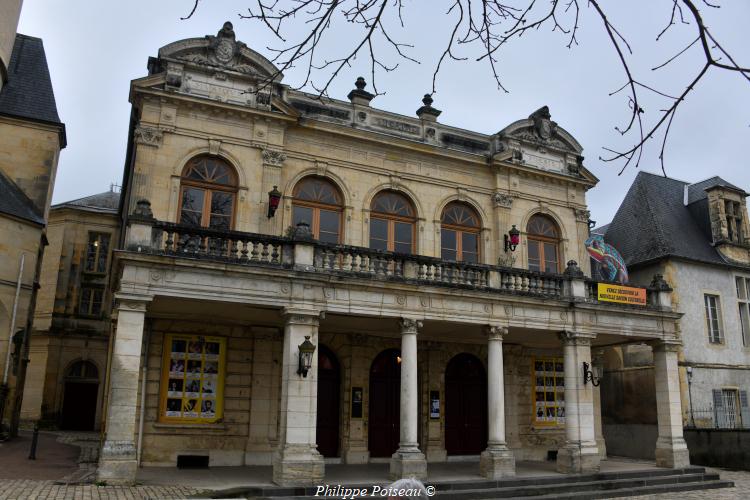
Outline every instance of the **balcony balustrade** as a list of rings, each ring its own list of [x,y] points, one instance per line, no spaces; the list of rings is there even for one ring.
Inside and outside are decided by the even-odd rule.
[[[492,293],[518,295],[597,304],[597,281],[583,276],[575,262],[571,262],[565,274],[538,273],[524,269],[449,261],[427,256],[404,254],[359,247],[318,242],[311,239],[309,235],[286,237],[192,227],[137,217],[131,221],[127,249],[143,253],[230,263],[248,266],[268,266],[347,276],[357,279],[391,280],[407,283],[464,289],[483,290]],[[665,287],[646,287],[648,308],[664,309],[664,304],[657,295]],[[309,255],[309,262],[301,263],[297,255]],[[308,253],[298,254],[299,248],[306,248]]]

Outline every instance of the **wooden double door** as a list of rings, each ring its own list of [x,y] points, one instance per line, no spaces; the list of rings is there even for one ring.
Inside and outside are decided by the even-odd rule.
[[[461,353],[452,358],[446,367],[445,382],[445,447],[448,455],[475,455],[480,453],[487,447],[487,377],[481,361],[476,357],[467,353]]]
[[[373,362],[370,369],[369,396],[368,445],[371,457],[390,457],[398,448],[400,437],[400,380],[401,376],[400,357],[400,350],[390,349],[380,353]]]

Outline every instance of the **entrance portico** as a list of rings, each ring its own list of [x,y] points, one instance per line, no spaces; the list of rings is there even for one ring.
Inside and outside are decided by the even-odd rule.
[[[398,416],[398,446],[390,460],[390,477],[427,476],[430,462],[445,460],[446,409],[454,392],[446,390],[445,379],[449,361],[459,355],[479,360],[486,375],[486,447],[480,455],[478,473],[492,479],[514,475],[516,461],[541,460],[556,451],[559,472],[578,473],[598,470],[600,459],[596,440],[594,391],[582,376],[582,362],[591,363],[591,348],[623,340],[676,341],[667,326],[675,314],[661,308],[625,309],[595,303],[585,291],[590,287],[582,278],[559,278],[565,287],[540,286],[536,295],[492,292],[490,288],[457,288],[451,284],[358,278],[349,280],[343,269],[334,283],[320,273],[301,270],[294,262],[269,270],[269,265],[233,265],[196,259],[183,269],[179,258],[142,252],[121,252],[123,271],[119,294],[120,306],[114,345],[107,427],[99,477],[110,482],[133,482],[138,461],[147,465],[174,465],[181,456],[205,456],[210,465],[273,464],[273,482],[285,485],[313,485],[325,480],[325,464],[318,448],[318,357],[323,345],[340,367],[339,444],[331,447],[343,463],[365,463],[379,453],[372,443],[386,444],[389,434],[378,419],[389,414]],[[679,466],[680,449],[680,429],[666,423],[658,444],[664,466]],[[660,419],[670,423],[680,402],[667,377],[657,378],[657,390],[667,403],[659,406]],[[279,239],[278,256],[315,256],[315,245]],[[308,337],[316,347],[307,376],[300,373],[299,345]],[[375,372],[381,352],[395,363],[385,378]],[[398,387],[397,410],[385,398],[389,376]],[[136,383],[144,362],[141,349],[145,336],[148,350],[146,385]],[[665,353],[662,365],[664,373],[676,372],[676,362]],[[567,289],[583,291],[580,298],[558,300]],[[142,435],[138,410],[141,397],[146,398]],[[308,253],[286,251],[284,245],[313,247]],[[326,266],[333,260],[310,259],[309,267]],[[202,387],[182,390],[180,384]],[[143,335],[147,317],[150,332]],[[663,321],[664,331],[653,328]]]

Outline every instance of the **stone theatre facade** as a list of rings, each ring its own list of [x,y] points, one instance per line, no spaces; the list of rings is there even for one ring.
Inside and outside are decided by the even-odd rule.
[[[546,107],[490,136],[443,125],[428,95],[414,118],[375,109],[361,78],[346,100],[320,99],[288,88],[269,61],[237,40],[229,22],[216,35],[178,41],[161,48],[149,62],[149,75],[131,82],[133,112],[122,199],[123,242],[114,257],[116,310],[99,478],[111,482],[133,482],[138,464],[172,466],[195,461],[215,465],[273,465],[273,480],[281,485],[316,484],[324,479],[326,462],[357,464],[389,460],[392,477],[424,476],[430,463],[475,455],[483,476],[495,478],[514,474],[515,460],[556,460],[560,472],[595,471],[606,454],[602,437],[598,389],[584,376],[584,365],[595,373],[601,347],[630,342],[650,342],[654,350],[660,438],[655,443],[659,465],[674,467],[687,464],[687,450],[682,435],[676,349],[679,342],[667,284],[655,278],[645,305],[627,306],[598,301],[585,250],[589,219],[584,195],[598,180],[584,167],[579,142],[552,120]]]

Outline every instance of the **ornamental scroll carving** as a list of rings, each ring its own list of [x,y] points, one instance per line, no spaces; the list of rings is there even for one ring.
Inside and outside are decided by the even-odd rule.
[[[503,193],[495,193],[493,196],[493,201],[496,207],[500,207],[507,208],[511,208],[513,203],[514,199],[511,195]]]
[[[163,132],[156,128],[139,125],[136,128],[134,132],[134,138],[136,143],[155,147],[159,147],[161,144],[163,136]]]
[[[400,318],[401,334],[407,334],[411,333],[415,334],[418,333],[418,329],[423,326],[423,322],[419,320],[412,319],[406,318]]]
[[[263,164],[272,166],[281,167],[283,163],[286,159],[286,156],[283,152],[265,149],[262,153]]]
[[[590,211],[585,209],[574,209],[575,216],[577,221],[582,222],[588,223],[590,219]]]

